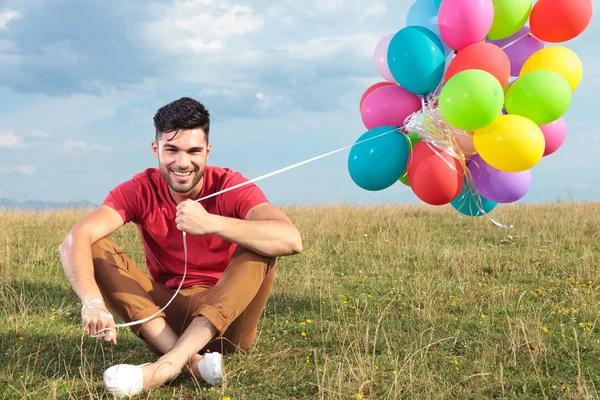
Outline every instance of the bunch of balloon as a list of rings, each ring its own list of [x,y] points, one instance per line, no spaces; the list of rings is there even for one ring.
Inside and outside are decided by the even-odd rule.
[[[590,24],[593,13],[592,0],[522,0],[415,0],[408,13],[405,27],[382,38],[374,48],[374,62],[376,70],[383,80],[368,87],[360,100],[360,116],[367,130],[356,142],[373,139],[352,147],[348,160],[349,173],[355,184],[367,190],[384,190],[399,181],[408,186],[422,202],[432,205],[450,205],[464,215],[473,216],[486,215],[500,203],[511,203],[522,199],[528,193],[532,179],[531,171],[543,157],[551,155],[561,147],[567,135],[564,116],[583,77],[583,64],[575,52],[560,44],[579,36]]]

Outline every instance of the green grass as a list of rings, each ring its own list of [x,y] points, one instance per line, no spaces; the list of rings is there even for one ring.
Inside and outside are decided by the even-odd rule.
[[[458,218],[449,208],[421,207],[332,207],[284,209],[304,234],[304,253],[280,259],[274,288],[262,321],[256,346],[246,353],[226,356],[227,385],[214,391],[183,374],[168,385],[145,393],[138,398],[169,399],[279,399],[505,398],[599,398],[600,378],[597,367],[600,356],[599,312],[600,308],[600,204],[557,203],[540,206],[502,206],[492,216],[515,228],[507,232],[484,218]],[[7,399],[53,399],[108,398],[102,387],[102,372],[113,364],[150,362],[156,358],[125,328],[119,332],[119,345],[102,344],[82,335],[79,314],[81,304],[65,279],[56,249],[74,223],[86,213],[78,210],[39,214],[12,212],[0,213],[0,394]],[[111,236],[141,267],[144,259],[136,227],[128,226]]]

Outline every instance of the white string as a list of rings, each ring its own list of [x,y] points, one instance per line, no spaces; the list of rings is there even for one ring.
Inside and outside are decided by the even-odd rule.
[[[263,175],[241,183],[212,194],[203,197],[193,202],[199,202],[241,187],[281,173],[315,161],[345,150],[366,142],[383,136],[393,132],[398,132],[399,128],[394,129],[369,138],[358,141],[352,144],[294,164]],[[114,328],[127,327],[142,324],[152,319],[164,311],[177,296],[185,279],[187,272],[187,237],[186,232],[183,232],[184,258],[184,272],[178,288],[175,293],[166,305],[150,316],[141,320],[128,322],[129,323],[116,324]],[[88,336],[95,338],[113,336],[113,329],[106,328],[99,331],[98,334],[92,334]],[[99,301],[98,298],[85,303],[82,309],[93,308],[88,306],[89,303]],[[82,317],[93,315],[87,314]],[[111,314],[109,318],[113,318]],[[104,334],[100,333],[108,332]]]

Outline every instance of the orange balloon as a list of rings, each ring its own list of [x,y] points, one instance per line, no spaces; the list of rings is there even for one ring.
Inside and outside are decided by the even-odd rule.
[[[574,38],[581,34],[591,22],[593,11],[592,0],[538,0],[532,10],[530,17],[530,26],[532,34],[540,40],[547,42],[556,43],[565,42]]]
[[[483,42],[479,42],[468,46],[463,49],[453,58],[448,67],[444,80],[446,81],[456,74],[463,71],[471,69],[479,69],[488,72],[497,78],[501,86],[505,86],[508,82],[511,70],[510,60],[504,51],[499,47],[491,43]]]
[[[359,108],[359,110],[367,96],[375,90],[381,87],[392,85],[396,85],[395,83],[389,82],[379,82],[377,83],[372,85],[365,91],[360,100]]]

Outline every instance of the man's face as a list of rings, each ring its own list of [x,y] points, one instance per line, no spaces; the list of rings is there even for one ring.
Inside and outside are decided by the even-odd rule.
[[[190,130],[180,130],[175,136],[174,140],[168,140],[174,136],[174,132],[163,133],[160,137],[158,143],[153,141],[152,144],[153,151],[159,162],[159,168],[163,176],[171,189],[176,192],[183,194],[191,191],[202,179],[205,167],[210,151],[211,145],[206,143],[206,136],[203,130],[199,128]]]

